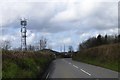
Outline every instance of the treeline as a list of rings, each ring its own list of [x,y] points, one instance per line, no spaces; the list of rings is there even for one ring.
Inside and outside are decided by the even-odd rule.
[[[27,44],[26,46],[26,50],[29,51],[36,51],[46,49],[51,49],[53,48],[49,45],[48,40],[48,39],[42,36],[39,41],[36,42],[38,43],[32,44]],[[21,51],[22,50],[21,46],[16,48],[12,46],[11,42],[12,44],[12,41],[8,40],[0,40],[0,45],[1,43],[0,48],[0,50],[8,50]]]
[[[99,34],[97,37],[92,37],[80,44],[79,45],[78,51],[79,49],[79,51],[83,49],[88,49],[89,48],[98,46],[107,44],[111,44],[120,42],[120,34],[118,35],[112,36],[114,35],[107,35],[103,36]]]
[[[120,52],[119,54],[120,50],[119,48],[120,46],[120,35],[107,35],[103,36],[99,34],[97,37],[92,37],[80,44],[79,45],[79,51],[76,52],[76,54],[73,54],[72,59],[75,60],[82,62],[83,62],[99,66],[107,68],[113,70],[118,71],[120,72],[118,68],[119,62],[120,60],[118,56],[120,56]]]

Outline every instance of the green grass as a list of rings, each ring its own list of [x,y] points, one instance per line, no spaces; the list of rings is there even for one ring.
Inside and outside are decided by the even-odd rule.
[[[120,72],[119,67],[118,69],[119,65],[119,64],[118,60],[119,62],[119,57],[120,53],[118,52],[120,52],[119,48],[120,44],[113,44],[109,45],[105,45],[101,46],[88,49],[82,50],[84,51],[77,52],[77,54],[74,54],[72,58],[73,60],[77,60],[78,61],[83,62],[94,65],[102,67],[116,71]]]
[[[4,76],[6,78],[15,78],[13,77],[17,76],[18,70],[19,72],[19,68],[15,63],[5,60],[7,61],[2,62],[6,65],[3,65],[6,67],[3,67],[3,71],[2,76]]]
[[[41,78],[45,70],[48,66],[49,64],[53,59],[52,52],[51,54],[47,53],[44,54],[44,52],[41,53],[40,51],[36,52],[28,52],[30,51],[25,52],[11,51],[3,51],[3,56],[2,65],[3,63],[2,68],[2,75],[3,79],[8,78],[38,78],[38,74],[40,79],[40,76]]]
[[[116,71],[118,71],[119,70],[118,67],[118,62],[102,62],[98,60],[88,59],[89,58],[85,59],[85,58],[81,60],[79,59],[72,59],[75,60],[86,63],[91,64],[97,66],[103,67],[109,69]],[[120,71],[119,71],[119,72],[120,72]]]

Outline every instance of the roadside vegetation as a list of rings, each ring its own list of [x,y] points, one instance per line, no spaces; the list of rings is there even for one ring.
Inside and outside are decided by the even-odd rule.
[[[96,37],[93,37],[87,40],[79,45],[79,49],[74,55],[73,53],[72,59],[75,60],[82,62],[83,62],[91,64],[98,66],[99,66],[113,70],[118,71],[120,72],[120,66],[119,68],[120,58],[119,60],[120,54],[120,35],[116,36],[109,36],[105,35],[105,37],[100,35],[98,35],[96,39]]]
[[[48,66],[53,59],[54,59],[54,55],[53,55],[54,53],[50,50],[34,51],[23,51],[25,52],[19,51],[14,51],[2,50],[2,77],[3,79],[10,78],[41,78],[45,71],[48,67]]]

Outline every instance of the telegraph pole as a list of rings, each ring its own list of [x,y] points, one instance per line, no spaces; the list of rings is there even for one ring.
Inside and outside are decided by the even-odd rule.
[[[62,52],[62,46],[60,46],[60,52]]]
[[[21,24],[21,49],[22,51],[26,51],[27,50],[26,41],[26,35],[27,29],[26,31],[27,22],[25,18],[23,20],[22,18],[20,22]]]
[[[64,53],[65,51],[65,43],[64,45]]]

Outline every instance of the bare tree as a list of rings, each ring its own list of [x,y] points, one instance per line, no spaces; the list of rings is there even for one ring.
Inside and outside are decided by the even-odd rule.
[[[41,37],[40,42],[40,50],[45,49],[47,46],[47,39],[43,37]]]
[[[84,48],[82,44],[79,44],[78,47],[78,51],[85,49]]]
[[[3,42],[4,41],[0,40],[0,51],[3,47]]]
[[[11,44],[9,40],[6,40],[2,42],[2,49],[3,49],[7,50],[11,48]]]
[[[35,49],[35,47],[31,45],[28,45],[27,50],[34,51]]]
[[[74,52],[74,50],[72,46],[69,46],[68,50],[69,48],[68,52],[70,53]]]
[[[39,46],[36,45],[35,47],[35,51],[38,51],[39,50]]]

